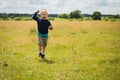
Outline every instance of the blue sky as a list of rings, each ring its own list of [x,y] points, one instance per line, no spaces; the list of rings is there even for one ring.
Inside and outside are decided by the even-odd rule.
[[[0,13],[4,12],[9,13],[30,13],[30,14],[35,12],[35,11],[39,9],[39,10],[43,9],[47,9],[50,14],[55,13],[69,13],[74,10],[79,10],[83,12],[81,13],[87,13],[91,14],[95,11],[99,11],[103,14],[120,14],[120,0],[0,0]]]

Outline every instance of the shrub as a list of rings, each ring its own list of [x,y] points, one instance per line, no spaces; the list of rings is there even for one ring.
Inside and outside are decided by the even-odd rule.
[[[69,14],[63,13],[61,14],[59,14],[58,17],[61,18],[69,18]]]
[[[16,18],[13,19],[16,20],[18,21],[22,19],[20,17],[16,17]]]
[[[55,20],[55,18],[51,17],[49,17],[48,20]]]
[[[32,27],[30,30],[30,34],[33,34],[37,32],[37,30],[36,29]]]

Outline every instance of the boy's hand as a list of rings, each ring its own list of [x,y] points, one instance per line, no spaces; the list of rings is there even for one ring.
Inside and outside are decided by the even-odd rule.
[[[51,26],[49,26],[49,30],[53,30],[53,27]]]
[[[41,11],[37,10],[37,14],[38,13]]]

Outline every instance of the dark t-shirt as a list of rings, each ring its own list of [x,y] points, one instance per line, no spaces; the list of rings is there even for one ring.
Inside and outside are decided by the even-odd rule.
[[[51,25],[50,21],[46,19],[46,20],[41,19],[37,17],[37,12],[33,15],[33,19],[37,21],[38,29],[39,32],[43,34],[47,34],[48,32],[49,25],[50,27]]]

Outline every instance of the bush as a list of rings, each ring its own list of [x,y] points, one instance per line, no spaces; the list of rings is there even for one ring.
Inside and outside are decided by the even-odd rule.
[[[115,22],[116,20],[117,19],[112,19],[111,22]]]
[[[80,13],[82,12],[79,10],[75,10],[70,13],[70,18],[81,18],[82,16]]]
[[[101,20],[101,15],[102,15],[99,11],[95,11],[92,16],[93,20]]]
[[[10,16],[11,20],[12,19],[16,18],[14,16]]]
[[[87,17],[85,18],[83,19],[85,20],[92,20],[91,17]]]
[[[18,21],[22,19],[20,17],[16,17],[16,18],[13,19],[16,20]]]
[[[69,19],[69,21],[73,21],[73,19]]]
[[[49,17],[48,20],[55,20],[55,18],[51,17]]]
[[[61,18],[69,18],[69,14],[63,13],[61,14],[59,14],[58,17]]]
[[[37,30],[36,29],[32,27],[30,30],[30,34],[33,34],[37,32]]]

